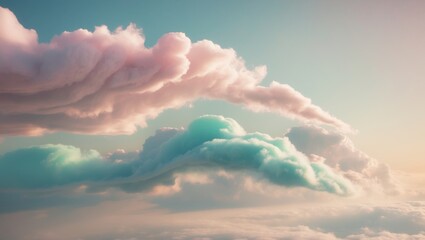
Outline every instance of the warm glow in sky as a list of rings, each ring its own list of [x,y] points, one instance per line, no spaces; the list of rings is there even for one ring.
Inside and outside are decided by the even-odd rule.
[[[425,76],[425,1],[266,1],[69,1],[0,1],[0,239],[425,239],[425,167],[424,128]]]

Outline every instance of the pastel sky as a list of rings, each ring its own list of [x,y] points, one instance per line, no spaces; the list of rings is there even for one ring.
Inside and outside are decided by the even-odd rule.
[[[425,113],[423,105],[425,101],[425,2],[420,1],[69,1],[0,1],[0,239],[389,239],[425,239],[425,140]]]

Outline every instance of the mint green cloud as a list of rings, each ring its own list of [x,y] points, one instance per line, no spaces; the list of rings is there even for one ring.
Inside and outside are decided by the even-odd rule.
[[[75,183],[79,182],[108,180],[114,178],[128,176],[131,172],[131,167],[126,163],[115,163],[101,157],[97,151],[91,150],[84,152],[74,146],[60,145],[50,145],[35,146],[10,152],[0,157],[0,187],[8,189],[15,188],[45,188]]]
[[[165,173],[186,169],[191,167],[203,168],[207,167],[238,171],[244,170],[258,173],[263,177],[273,183],[280,185],[291,187],[297,186],[344,195],[354,192],[352,185],[348,180],[337,174],[325,164],[317,162],[310,162],[304,154],[296,150],[287,138],[274,138],[268,135],[259,133],[246,133],[240,125],[232,119],[216,116],[202,116],[191,123],[186,130],[167,129],[158,131],[156,135],[147,140],[141,156],[143,161],[138,170],[141,175],[156,173],[163,178]]]
[[[153,136],[147,139],[140,154],[132,159],[123,161],[116,161],[116,155],[104,157],[94,150],[84,152],[72,146],[58,145],[46,145],[23,149],[8,153],[0,158],[0,187],[5,188],[44,188],[82,182],[99,182],[106,187],[117,187],[127,191],[143,191],[159,184],[170,185],[174,183],[175,179],[174,173],[196,169],[207,170],[225,169],[231,171],[240,171],[253,172],[272,183],[289,187],[304,187],[319,191],[324,191],[341,195],[346,195],[354,192],[350,181],[339,175],[323,163],[319,162],[312,162],[302,153],[296,150],[287,138],[274,138],[268,135],[260,133],[246,133],[242,127],[234,120],[220,116],[202,116],[191,123],[186,130],[180,129],[161,129]]]

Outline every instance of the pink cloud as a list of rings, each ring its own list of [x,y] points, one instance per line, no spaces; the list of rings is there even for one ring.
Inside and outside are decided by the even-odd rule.
[[[22,26],[11,11],[0,7],[0,89],[0,135],[34,135],[49,131],[66,131],[93,134],[118,134],[135,132],[137,126],[144,126],[148,118],[154,118],[165,109],[177,108],[201,98],[212,99],[219,99],[239,104],[254,111],[276,112],[284,116],[307,122],[330,125],[342,130],[350,130],[349,126],[312,103],[308,99],[288,85],[275,82],[268,86],[259,86],[266,74],[265,66],[247,69],[242,59],[231,49],[224,49],[210,41],[205,40],[194,43],[183,33],[169,33],[161,37],[155,46],[148,48],[144,45],[145,38],[134,24],[110,32],[106,26],[97,27],[93,32],[81,29],[54,37],[50,43],[45,44],[37,42],[37,33]]]

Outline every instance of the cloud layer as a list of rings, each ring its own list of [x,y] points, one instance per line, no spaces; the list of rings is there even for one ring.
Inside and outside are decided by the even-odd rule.
[[[133,198],[107,202],[82,208],[74,208],[65,215],[63,209],[46,209],[42,211],[30,211],[4,215],[0,215],[0,237],[7,239],[143,239],[173,239],[177,240],[202,239],[267,239],[271,240],[278,239],[385,239],[425,239],[425,202],[397,202],[378,205],[374,204],[337,204],[329,202],[310,206],[279,205],[256,208],[241,208],[178,212],[161,211],[135,197]],[[17,231],[15,226],[18,221],[23,231]]]
[[[162,36],[151,49],[144,46],[145,39],[140,30],[133,25],[110,32],[106,26],[97,27],[93,32],[81,29],[54,37],[50,43],[38,43],[36,31],[27,29],[21,25],[11,11],[0,7],[0,96],[0,135],[34,135],[49,131],[66,131],[86,133],[116,134],[134,132],[137,126],[144,126],[147,119],[155,117],[165,109],[176,108],[200,98],[220,99],[239,104],[252,110],[274,112],[304,121],[330,125],[342,130],[348,130],[349,126],[326,112],[288,85],[274,82],[268,86],[259,85],[266,74],[266,67],[258,67],[253,70],[247,69],[242,59],[231,49],[224,49],[210,41],[206,40],[193,43],[182,33],[170,33]]]
[[[186,130],[180,129],[163,129],[158,131],[156,135],[149,138],[144,145],[143,150],[138,157],[128,160],[128,155],[121,152],[115,153],[103,158],[94,150],[84,152],[72,146],[56,145],[47,145],[18,150],[6,154],[0,158],[0,186],[4,189],[12,189],[45,188],[70,184],[93,182],[99,183],[92,188],[118,187],[127,191],[140,191],[152,188],[159,185],[170,186],[175,184],[176,178],[175,173],[184,171],[212,169],[225,169],[231,171],[241,171],[252,172],[275,184],[291,187],[299,186],[321,191],[345,195],[353,193],[354,189],[350,181],[338,174],[325,164],[320,162],[312,162],[303,154],[295,149],[287,138],[273,138],[268,135],[259,133],[246,133],[242,127],[234,120],[218,116],[203,116],[192,122]]]

